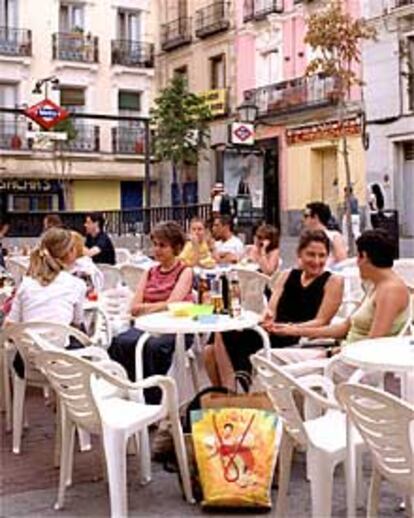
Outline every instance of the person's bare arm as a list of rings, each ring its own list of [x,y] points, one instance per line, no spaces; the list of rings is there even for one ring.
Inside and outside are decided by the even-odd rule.
[[[262,272],[267,275],[271,275],[278,269],[279,261],[279,249],[275,249],[268,253],[263,253],[259,255],[257,262]]]
[[[93,257],[101,253],[101,249],[97,246],[95,246],[91,248],[84,248],[84,254],[90,257]]]
[[[274,323],[270,331],[274,334],[285,336],[292,336],[312,338],[329,338],[340,339],[345,338],[350,328],[350,319],[346,319],[345,321],[337,324],[328,325],[328,326],[303,327],[297,324],[282,324]]]
[[[342,302],[344,286],[343,278],[336,275],[332,275],[325,285],[324,296],[320,307],[315,318],[305,322],[296,325],[300,327],[315,327],[326,326],[336,314]]]
[[[407,290],[402,286],[391,286],[393,287],[384,286],[377,290],[375,297],[375,309],[373,321],[369,333],[369,338],[383,337],[389,335],[392,328],[393,323],[397,317],[409,304],[409,296]]]
[[[345,242],[343,236],[338,232],[333,239],[332,246],[332,254],[335,260],[335,262],[340,262],[346,259],[347,259],[347,251]]]
[[[269,330],[273,324],[276,311],[279,301],[283,291],[286,280],[290,272],[285,270],[278,278],[272,288],[272,295],[268,304],[262,316],[262,325],[264,329]]]
[[[141,312],[143,304],[143,299],[145,287],[148,279],[148,272],[145,272],[141,277],[138,283],[135,294],[132,300],[131,305],[131,315],[136,316]]]
[[[215,252],[214,257],[215,260],[219,263],[223,263],[227,264],[228,263],[237,263],[239,259],[237,255],[231,252]]]

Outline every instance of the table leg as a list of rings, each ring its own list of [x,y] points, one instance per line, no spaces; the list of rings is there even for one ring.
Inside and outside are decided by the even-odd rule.
[[[346,474],[346,488],[347,510],[347,514],[348,518],[354,518],[356,515],[356,460],[355,435],[355,430],[347,415],[346,422],[346,440],[347,442],[345,468]]]
[[[401,395],[404,400],[411,404],[414,404],[414,372],[409,371],[401,375],[402,384],[401,391]]]
[[[136,379],[138,381],[143,379],[143,349],[146,342],[150,337],[149,333],[145,332],[139,338],[136,346],[135,355]],[[138,390],[138,400],[143,402],[143,390]]]
[[[175,344],[175,351],[174,355],[175,357],[173,360],[175,372],[175,376],[177,383],[178,398],[179,404],[185,400],[186,371],[185,343],[185,335],[181,334],[177,334]]]

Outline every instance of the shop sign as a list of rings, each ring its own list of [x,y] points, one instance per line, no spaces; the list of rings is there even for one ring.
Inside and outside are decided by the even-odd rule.
[[[25,110],[25,115],[34,121],[38,124],[43,128],[47,130],[51,128],[61,121],[69,117],[69,112],[58,105],[49,99],[46,98],[34,105]]]
[[[203,99],[205,103],[210,109],[212,116],[215,117],[222,116],[227,114],[228,99],[227,98],[227,89],[215,89],[202,92],[198,95]]]
[[[361,124],[359,119],[349,119],[344,121],[341,126],[340,121],[333,121],[312,125],[296,128],[287,129],[286,134],[287,144],[290,145],[311,142],[319,140],[334,139],[340,138],[344,134],[348,136],[357,135],[361,134]]]
[[[255,139],[254,125],[250,123],[239,122],[235,122],[230,125],[230,143],[238,145],[254,145]]]
[[[50,180],[42,179],[0,179],[0,192],[17,193],[31,193],[52,192],[56,190],[55,186],[52,184],[56,183]]]

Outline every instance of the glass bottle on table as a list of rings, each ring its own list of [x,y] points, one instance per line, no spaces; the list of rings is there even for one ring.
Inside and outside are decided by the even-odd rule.
[[[219,275],[216,275],[211,282],[211,302],[213,306],[213,310],[214,314],[219,314],[223,313],[224,306],[223,305],[223,299],[221,285],[221,281]]]
[[[241,292],[240,285],[237,273],[233,271],[230,283],[230,316],[233,318],[237,318],[241,316]]]
[[[201,274],[199,278],[198,289],[198,304],[208,304],[210,301],[210,296],[208,280],[206,276],[207,275]]]

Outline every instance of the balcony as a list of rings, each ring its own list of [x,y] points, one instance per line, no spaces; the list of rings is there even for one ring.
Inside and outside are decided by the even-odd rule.
[[[154,48],[153,44],[137,41],[120,39],[118,40],[112,40],[111,45],[111,61],[113,65],[121,65],[129,67],[146,68],[154,68]]]
[[[284,0],[245,0],[244,5],[243,18],[244,22],[252,21],[253,20],[257,21],[265,19],[269,14],[276,13],[283,13],[284,9]]]
[[[98,126],[82,124],[76,124],[74,127],[76,133],[76,137],[72,140],[68,142],[63,141],[63,150],[67,150],[68,152],[79,153],[92,153],[100,151],[100,127]]]
[[[112,128],[112,152],[115,154],[128,155],[143,155],[145,147],[145,136],[143,127],[126,127],[120,126]]]
[[[339,92],[334,79],[330,77],[325,77],[320,74],[309,77],[302,77],[269,85],[255,89],[249,90],[244,92],[244,97],[258,106],[259,110],[259,116],[265,117],[271,115],[275,116],[293,112],[332,105],[336,104],[339,100]]]
[[[191,31],[191,18],[183,17],[167,23],[166,23],[161,26],[161,48],[165,51],[169,51],[184,45],[191,43],[192,38]]]
[[[88,32],[85,36],[83,32],[73,32],[71,33],[54,33],[52,36],[53,59],[76,62],[89,63],[98,63],[98,37],[94,37]]]
[[[32,35],[30,30],[22,29],[16,29],[8,27],[0,27],[0,55],[26,57],[32,55]]]
[[[28,143],[26,136],[27,125],[26,121],[17,120],[15,121],[0,119],[0,150],[17,151],[24,151],[29,149]]]
[[[195,35],[199,38],[204,38],[217,33],[228,29],[230,25],[229,12],[229,4],[225,1],[218,1],[196,11]]]

